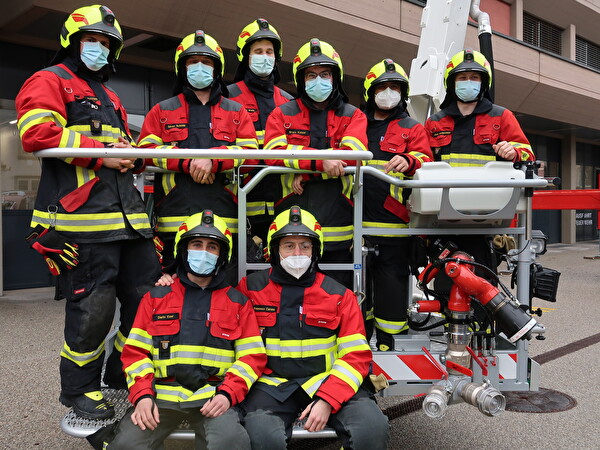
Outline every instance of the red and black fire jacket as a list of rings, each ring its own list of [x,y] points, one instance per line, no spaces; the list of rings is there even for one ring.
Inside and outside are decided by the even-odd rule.
[[[369,370],[372,354],[366,339],[362,314],[354,294],[339,283],[321,273],[317,273],[312,283],[289,284],[274,282],[271,269],[251,274],[240,282],[238,289],[251,299],[266,348],[268,360],[264,374],[259,378],[256,387],[283,401],[289,393],[287,387],[302,387],[311,397],[316,395],[329,403],[333,408],[334,413],[357,392]],[[293,383],[283,384],[293,379]]]

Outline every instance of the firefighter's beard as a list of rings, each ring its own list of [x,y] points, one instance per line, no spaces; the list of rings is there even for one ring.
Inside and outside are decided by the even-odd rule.
[[[298,279],[308,270],[311,264],[311,258],[305,255],[292,255],[282,258],[280,253],[280,264],[283,269],[289,274]]]

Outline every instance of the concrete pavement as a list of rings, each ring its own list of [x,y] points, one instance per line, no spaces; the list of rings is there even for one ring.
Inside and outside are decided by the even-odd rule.
[[[553,304],[534,299],[534,307],[542,307],[545,314],[538,320],[548,328],[546,341],[533,340],[529,349],[532,356],[550,355],[542,365],[541,386],[568,394],[578,402],[571,410],[552,413],[520,413],[507,411],[501,416],[492,418],[482,415],[476,408],[463,404],[453,405],[445,417],[438,420],[430,419],[420,411],[400,416],[391,422],[391,448],[436,449],[494,448],[499,449],[543,448],[548,449],[585,449],[600,448],[600,391],[595,384],[600,358],[599,346],[594,338],[600,331],[600,259],[585,259],[599,254],[598,240],[572,245],[550,245],[547,253],[537,262],[562,272],[557,303]],[[62,337],[64,301],[53,301],[53,288],[7,291],[0,299],[0,449],[56,449],[65,450],[90,448],[86,441],[65,435],[60,429],[59,423],[67,409],[58,403],[59,388],[58,367]],[[380,400],[383,409],[406,402],[407,397],[390,397]],[[167,449],[191,449],[194,445],[188,441],[167,441]],[[592,344],[587,346],[564,347],[590,336]],[[294,444],[295,448],[308,447],[308,439],[305,444]],[[506,276],[502,281],[511,284]],[[335,448],[337,443],[325,446]]]

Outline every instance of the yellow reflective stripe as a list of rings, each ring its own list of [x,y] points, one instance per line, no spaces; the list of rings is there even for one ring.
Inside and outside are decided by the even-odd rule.
[[[266,351],[268,356],[272,356],[284,358],[297,358],[319,356],[327,356],[335,353],[337,348],[336,335],[325,338],[298,340],[281,340],[277,338],[268,338],[265,343]]]
[[[325,242],[339,242],[347,240],[351,240],[353,237],[353,228],[352,224],[347,226],[331,227],[322,227]]]
[[[132,328],[128,336],[125,344],[141,348],[151,353],[153,346],[153,340],[151,335],[145,330],[138,328]]]
[[[19,120],[17,124],[21,138],[31,127],[44,123],[53,122],[60,127],[65,127],[67,123],[66,119],[55,111],[37,108],[26,112]]]
[[[330,375],[333,375],[340,379],[350,386],[356,393],[362,383],[363,379],[362,375],[348,363],[343,360],[339,359],[335,362],[334,366],[330,372]]]
[[[409,154],[415,157],[420,161],[423,163],[424,162],[427,160],[428,162],[430,159],[431,158],[427,155],[423,153],[416,151],[413,151],[409,152]]]
[[[137,377],[141,378],[149,374],[154,373],[154,367],[151,360],[148,358],[143,358],[143,359],[136,361],[123,369],[126,374],[126,378],[127,384],[129,388],[135,383]]]
[[[322,373],[314,376],[310,378],[304,383],[301,386],[306,393],[311,397],[315,394],[320,386],[324,380],[329,374],[327,371]]]
[[[116,127],[106,124],[102,124],[102,131],[100,135],[92,135],[91,127],[88,123],[88,125],[74,125],[68,126],[68,129],[82,134],[97,140],[109,142],[114,142],[118,137],[122,136],[122,132],[120,128]]]
[[[114,347],[118,352],[122,352],[124,346],[126,341],[126,337],[122,334],[120,330],[118,330],[114,341]]]
[[[397,223],[373,222],[363,221],[362,224],[363,227],[376,228],[384,228],[399,229],[408,228],[410,224]],[[409,235],[397,235],[381,233],[376,232],[374,233],[370,233],[371,236],[390,237],[405,237]]]
[[[352,150],[356,150],[363,151],[367,150],[364,144],[357,138],[353,136],[344,136],[340,142],[340,147],[347,147],[351,149]]]
[[[158,231],[163,232],[177,232],[180,226],[187,218],[187,216],[167,216],[163,217],[159,217],[157,223],[158,221]],[[238,219],[228,217],[220,216],[225,222],[230,231],[234,234],[238,232]]]
[[[73,213],[67,214],[61,213],[53,214],[51,218],[50,213],[37,210],[34,210],[32,217],[32,226],[39,224],[48,227],[54,224],[58,230],[75,232],[82,231],[108,231],[117,230],[125,228],[124,214],[120,212],[108,213],[79,214]],[[133,228],[137,230],[151,227],[146,213],[139,213],[137,214],[127,214],[127,219]]]
[[[285,134],[283,134],[272,139],[264,145],[264,149],[272,149],[280,146],[284,146],[284,148],[287,144],[287,139]]]
[[[409,328],[406,321],[390,321],[375,317],[375,327],[389,334],[397,334]]]
[[[271,216],[274,216],[274,202],[270,202],[268,201],[266,202],[268,214]]]
[[[227,373],[231,373],[240,377],[246,383],[246,387],[249,389],[252,385],[258,378],[258,374],[254,371],[252,367],[246,363],[239,360],[228,369]]]
[[[254,216],[263,215],[267,209],[267,205],[265,201],[255,201],[251,202],[247,202],[247,209],[246,207],[247,216]]]
[[[263,342],[261,336],[246,337],[248,338],[237,339],[235,342],[235,358],[239,359],[247,355],[264,354],[265,350]]]
[[[248,148],[257,149],[258,147],[258,143],[257,139],[251,138],[236,138],[235,142],[237,146]]]
[[[263,147],[264,145],[264,141],[265,131],[263,130],[258,130],[256,131],[257,139],[259,147]]]
[[[169,386],[156,383],[155,388],[157,394],[156,398],[162,400],[179,403],[180,402],[188,402],[210,398],[214,395],[216,388],[208,384],[199,389],[194,392],[181,386]]]
[[[365,321],[371,320],[374,319],[374,307],[370,307],[365,313]]]
[[[338,358],[341,358],[346,355],[352,352],[357,351],[369,351],[370,347],[364,335],[358,333],[347,336],[338,337],[337,341],[338,351]]]
[[[221,373],[230,367],[235,359],[235,354],[233,350],[227,349],[222,349],[205,346],[183,345],[175,345],[170,348],[170,355],[169,359],[158,361],[159,357],[159,348],[153,348],[153,355],[155,360],[155,364],[162,363],[162,365],[189,364],[194,365],[199,364],[219,368]]]
[[[496,160],[496,157],[492,155],[468,154],[451,153],[447,155],[442,155],[442,161],[446,162],[452,166],[457,167],[476,167],[485,165],[487,162]]]
[[[283,161],[285,166],[290,168],[299,169],[300,167],[299,163],[300,161],[301,160],[293,159],[287,159]]]
[[[294,145],[290,144],[288,145],[287,146],[287,150],[303,150],[305,147],[301,145]]]
[[[351,176],[342,176],[340,179],[342,183],[342,194],[348,198],[352,198],[353,177]]]
[[[62,128],[61,138],[59,142],[59,148],[77,148],[81,146],[81,135],[67,128]]]
[[[139,141],[138,144],[139,147],[148,146],[161,146],[165,143],[164,142],[160,136],[153,134],[149,134]]]
[[[63,347],[59,355],[73,362],[79,366],[82,367],[89,363],[94,361],[100,357],[104,352],[104,341],[102,341],[98,348],[90,352],[84,352],[82,353],[73,351],[66,342],[63,343]]]
[[[263,374],[257,381],[258,382],[266,384],[272,386],[277,386],[288,381],[287,379],[279,377],[274,377]]]
[[[76,166],[75,168],[75,172],[77,180],[77,186],[79,187],[96,177],[96,175],[95,171],[80,166]]]
[[[176,186],[175,175],[174,173],[163,173],[161,182],[162,188],[165,194],[166,195],[170,193],[172,189]],[[166,158],[165,161],[165,169],[166,167]],[[183,221],[179,223],[181,224]]]

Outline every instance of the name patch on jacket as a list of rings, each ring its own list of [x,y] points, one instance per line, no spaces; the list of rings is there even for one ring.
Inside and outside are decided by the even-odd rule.
[[[277,311],[277,307],[276,306],[264,305],[254,305],[253,307],[255,311],[260,312],[275,312]]]
[[[163,314],[154,314],[153,317],[153,321],[175,320],[179,319],[180,315],[179,313],[167,313]]]
[[[432,132],[432,136],[435,137],[447,135],[451,135],[452,133],[452,131],[448,130],[444,130],[440,131],[436,131]]]
[[[304,136],[308,136],[310,135],[310,131],[309,130],[291,129],[287,129],[286,132],[286,134],[296,134]]]
[[[188,127],[188,124],[186,123],[178,123],[176,124],[166,124],[165,127],[166,130],[173,129],[183,129]]]

